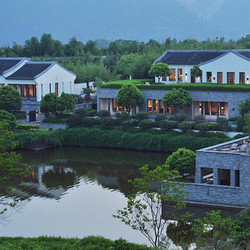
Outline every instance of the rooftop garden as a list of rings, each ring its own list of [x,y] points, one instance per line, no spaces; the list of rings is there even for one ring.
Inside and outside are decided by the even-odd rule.
[[[202,91],[214,91],[235,92],[250,92],[250,84],[231,84],[199,83],[176,83],[168,84],[156,83],[152,83],[152,79],[137,79],[133,80],[127,80],[111,81],[104,84],[102,84],[101,88],[109,88],[118,89],[122,87],[122,85],[129,83],[133,83],[136,84],[139,89],[144,89],[167,90],[171,90],[174,88],[182,88],[187,90]],[[146,82],[150,83],[151,84],[146,84]]]

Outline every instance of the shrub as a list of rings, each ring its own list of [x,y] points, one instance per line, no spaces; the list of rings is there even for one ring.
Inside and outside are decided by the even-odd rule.
[[[87,115],[87,110],[85,109],[77,109],[79,110],[75,110],[74,113],[76,115],[82,118],[86,117]]]
[[[102,110],[98,112],[98,117],[102,118],[106,117],[110,117],[111,115],[109,111],[107,110]]]
[[[195,123],[202,123],[207,122],[207,120],[205,116],[201,115],[196,115],[194,118]]]
[[[223,117],[217,117],[216,122],[221,128],[221,130],[226,131],[230,130],[230,127],[228,125],[228,119]]]
[[[189,122],[184,121],[182,122],[178,125],[178,127],[181,131],[182,129],[182,132],[186,132],[190,130],[192,127],[191,123]]]
[[[241,131],[242,132],[245,125],[245,121],[243,117],[238,117],[236,121],[237,128],[236,126],[237,131]]]
[[[147,112],[138,112],[137,114],[136,112],[135,118],[136,120],[141,121],[147,119],[148,119],[149,116]]]
[[[161,130],[164,132],[168,132],[168,131],[172,130],[172,125],[170,121],[164,120],[162,121],[161,121],[159,125]]]
[[[158,127],[160,124],[160,122],[164,121],[165,119],[166,121],[166,115],[162,114],[157,114],[154,120]]]
[[[101,121],[101,125],[102,129],[110,129],[111,127],[116,125],[117,124],[116,120],[113,119],[109,117],[104,117],[106,118],[102,118]]]
[[[131,130],[134,126],[133,127],[133,122],[128,120],[127,121],[123,121],[121,124],[122,129],[123,131],[127,131]]]
[[[16,126],[16,120],[15,116],[7,111],[3,110],[0,110],[0,122],[5,121],[8,125],[6,126],[10,129],[14,129]]]
[[[43,119],[43,121],[41,122],[46,123],[68,123],[68,119],[66,118],[51,117]]]
[[[18,120],[22,120],[26,119],[26,112],[20,111],[14,111],[16,112],[11,112],[16,118]]]
[[[82,125],[82,122],[83,118],[75,114],[73,114],[68,120],[67,122],[70,128],[76,127]]]
[[[125,121],[130,119],[130,116],[127,112],[123,111],[119,113],[114,114],[116,115],[114,116],[121,121]]]
[[[197,129],[202,133],[207,132],[209,129],[209,127],[208,123],[204,122],[199,122],[201,123],[196,124],[196,129]]]
[[[153,127],[154,126],[154,122],[153,122],[149,120],[141,120],[139,123],[139,128],[143,131],[147,130]]]
[[[195,166],[196,154],[194,151],[184,148],[180,148],[175,152],[173,153],[167,158],[166,163],[170,168],[170,170],[176,170],[182,175],[185,173],[194,174],[195,172]]]
[[[96,111],[98,110],[92,109],[88,109],[86,110],[87,112],[87,116],[93,117],[91,116],[96,116],[98,112]]]
[[[170,120],[178,121],[179,122],[183,122],[183,121],[187,120],[187,115],[184,113],[180,113],[182,114],[177,114],[170,118]]]
[[[85,127],[91,128],[92,127],[98,125],[100,125],[101,122],[100,119],[92,118],[83,118],[82,121],[81,125]]]
[[[15,126],[15,131],[19,131],[17,132],[21,131],[34,130],[38,130],[40,129],[39,125],[24,124],[17,124],[16,128]]]

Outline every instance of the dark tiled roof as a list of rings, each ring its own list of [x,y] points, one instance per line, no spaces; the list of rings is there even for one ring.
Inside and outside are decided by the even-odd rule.
[[[31,62],[29,63],[27,63],[22,67],[14,73],[8,77],[7,78],[7,79],[18,80],[32,80],[38,75],[44,71],[54,63],[50,62],[42,63]]]
[[[11,68],[16,65],[24,59],[20,58],[0,58],[0,74],[1,74],[5,71]]]
[[[166,50],[163,55],[156,60],[155,62],[161,62],[166,63],[172,65],[197,65],[201,63],[209,61],[229,52],[231,51],[229,50]],[[249,58],[250,60],[250,50],[231,50],[237,52],[242,55]]]

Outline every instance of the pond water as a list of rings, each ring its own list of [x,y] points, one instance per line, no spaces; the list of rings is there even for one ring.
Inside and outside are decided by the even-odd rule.
[[[35,152],[36,151],[23,151],[19,152],[22,156],[23,161],[32,167],[32,173],[30,177],[25,180],[26,184],[26,191],[30,194],[30,198],[18,204],[16,208],[12,209],[1,215],[0,222],[0,236],[14,236],[33,237],[42,236],[83,237],[91,235],[100,235],[114,240],[120,237],[132,242],[139,243],[148,243],[146,239],[138,232],[134,231],[112,216],[117,210],[126,206],[126,196],[131,192],[127,180],[138,176],[138,168],[146,164],[153,167],[164,163],[168,154],[148,153],[116,150],[76,148],[63,148],[61,149],[52,149]]]

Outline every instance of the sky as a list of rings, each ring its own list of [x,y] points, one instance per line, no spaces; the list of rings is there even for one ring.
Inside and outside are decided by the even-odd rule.
[[[169,37],[179,40],[190,39],[204,40],[209,39],[216,39],[216,37],[237,40],[250,34],[250,0],[1,0],[0,31],[1,29],[0,46],[12,46],[14,42],[18,44],[23,44],[34,35],[40,39],[43,33],[50,33],[54,39],[60,40],[61,42],[66,43],[73,37],[85,43],[89,40],[104,38],[108,40],[125,39],[129,40],[146,41],[153,39],[163,42]]]

